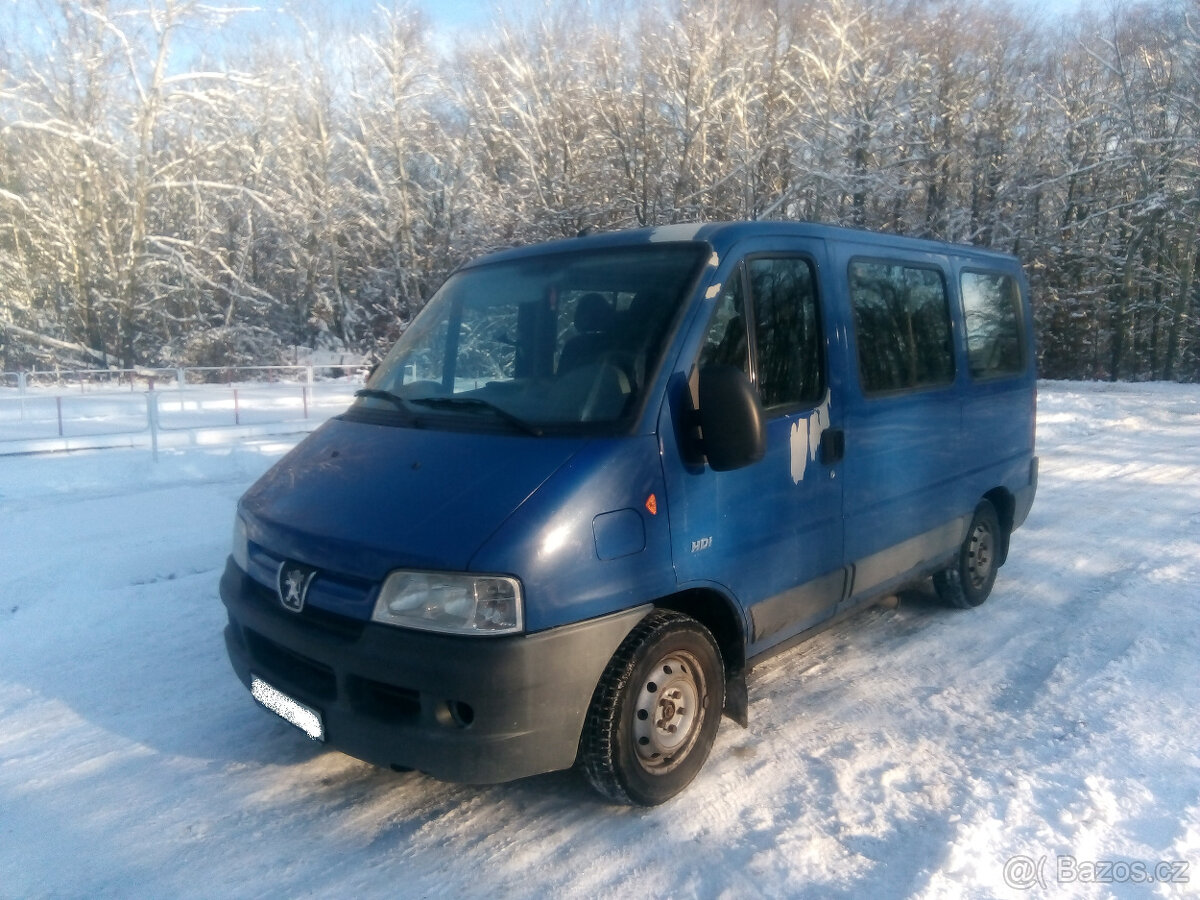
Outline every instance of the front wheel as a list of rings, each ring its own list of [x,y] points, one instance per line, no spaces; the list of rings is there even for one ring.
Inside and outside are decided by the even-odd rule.
[[[658,805],[676,794],[691,782],[705,762],[716,735],[724,703],[723,667],[719,650],[710,632],[696,620],[677,612],[660,610],[650,613],[628,635],[609,664],[595,692],[582,734],[580,759],[586,776],[596,789],[613,801],[646,806]]]
[[[970,608],[982,604],[990,594],[997,575],[1001,542],[1000,526],[995,509],[987,500],[980,502],[975,511],[965,539],[960,548],[957,560],[953,566],[935,574],[933,580],[936,591],[943,600],[959,608]]]

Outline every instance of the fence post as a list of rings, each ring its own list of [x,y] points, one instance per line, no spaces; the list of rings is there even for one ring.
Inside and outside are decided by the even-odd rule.
[[[151,438],[153,462],[158,462],[158,438],[159,422],[158,395],[152,389],[145,394],[147,405],[147,416]]]
[[[313,366],[309,364],[306,368],[306,377],[307,383],[310,387],[313,383],[314,376],[313,373]]]
[[[27,376],[25,372],[17,372],[18,388],[19,395],[23,395],[26,393],[27,383]]]
[[[56,395],[57,424],[58,430],[58,435],[60,438],[64,436],[63,426],[62,405],[62,399],[61,395]]]
[[[184,368],[180,367],[176,369],[176,377],[178,386],[181,391],[184,389],[186,378]]]
[[[233,393],[235,416],[235,425],[240,425],[240,410],[239,406],[238,389],[233,387]]]
[[[303,415],[304,420],[308,420],[308,395],[309,389],[307,385],[302,385]]]

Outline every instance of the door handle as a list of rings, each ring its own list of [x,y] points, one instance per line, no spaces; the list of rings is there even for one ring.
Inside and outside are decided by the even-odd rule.
[[[841,429],[826,428],[822,433],[820,440],[820,454],[821,462],[826,465],[831,465],[843,459],[845,452],[845,432]]]

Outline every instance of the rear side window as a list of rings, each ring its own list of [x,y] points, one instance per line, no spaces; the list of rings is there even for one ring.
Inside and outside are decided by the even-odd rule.
[[[855,326],[860,378],[864,393],[873,394],[948,384],[954,380],[954,365],[950,318],[946,288],[940,270],[878,261],[853,261],[850,265],[850,294]]]
[[[961,291],[965,319],[969,369],[973,378],[984,379],[1017,373],[1023,371],[1023,353],[1020,323],[1020,294],[1016,279],[1005,274],[964,271],[961,277]]]

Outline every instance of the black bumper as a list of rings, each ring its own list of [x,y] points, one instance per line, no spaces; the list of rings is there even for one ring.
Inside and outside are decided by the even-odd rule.
[[[651,608],[647,606],[535,634],[495,638],[446,636],[357,621],[309,608],[298,614],[284,610],[273,592],[251,579],[230,559],[219,587],[230,618],[224,636],[233,669],[248,688],[253,674],[322,713],[328,745],[376,765],[416,769],[443,780],[482,784],[499,782],[569,767],[574,763],[585,714],[602,671],[625,636]]]

